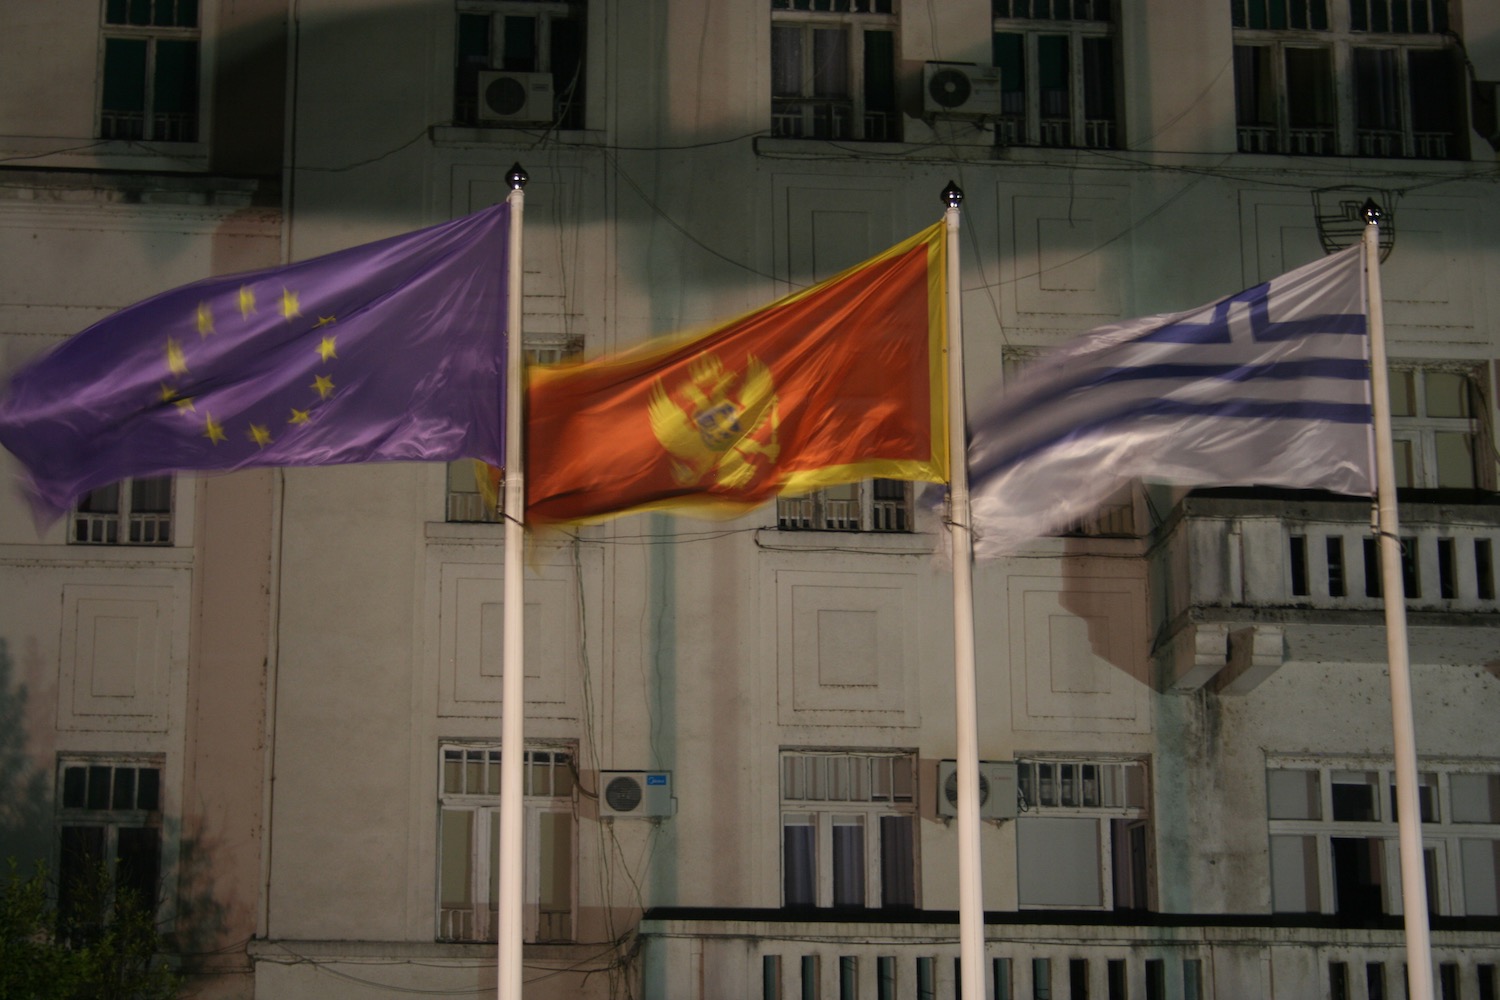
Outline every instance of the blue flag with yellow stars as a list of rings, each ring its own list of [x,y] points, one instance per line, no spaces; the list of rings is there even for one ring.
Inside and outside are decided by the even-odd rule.
[[[377,461],[439,461],[470,457],[503,466],[508,205],[501,204],[449,223],[277,268],[196,282],[139,302],[91,326],[13,376],[0,406],[0,441],[24,463],[39,516],[55,518],[89,490],[127,478],[185,470],[229,470],[254,466],[305,466]]]

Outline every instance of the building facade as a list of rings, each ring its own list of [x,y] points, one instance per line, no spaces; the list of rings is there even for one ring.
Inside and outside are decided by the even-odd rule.
[[[70,0],[41,14],[3,13],[8,85],[0,116],[0,326],[5,371],[123,304],[192,279],[309,257],[470,213],[505,197],[511,164],[526,169],[524,348],[538,362],[606,352],[739,314],[840,271],[936,221],[950,180],[963,188],[962,303],[970,406],[1037,351],[1120,318],[1185,309],[1256,284],[1358,238],[1364,200],[1380,202],[1425,845],[1438,996],[1487,999],[1500,991],[1500,619],[1495,419],[1500,201],[1494,191],[1500,14],[1476,0],[724,0],[454,0],[241,2]],[[39,532],[16,494],[0,498],[0,628],[21,806],[0,827],[8,852],[64,864],[80,851],[153,876],[195,982],[221,996],[352,998],[494,991],[502,528],[458,463],[297,469],[126,483]],[[526,583],[526,994],[607,997],[955,996],[957,840],[945,787],[955,753],[950,588],[942,513],[919,486],[877,481],[781,501],[726,523],[647,514],[532,539]],[[1404,968],[1381,602],[1366,501],[1249,489],[1192,492],[1140,486],[1071,531],[975,568],[981,754],[988,786],[982,844],[988,990],[995,997],[1397,997]]]

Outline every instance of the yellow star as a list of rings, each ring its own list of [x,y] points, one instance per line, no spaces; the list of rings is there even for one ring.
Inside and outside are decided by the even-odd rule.
[[[263,425],[251,424],[249,431],[249,437],[261,448],[263,448],[272,441],[272,437],[267,427]]]
[[[281,310],[285,319],[290,320],[301,315],[298,294],[283,287]]]
[[[317,350],[321,357],[325,362],[332,358],[336,358],[335,343],[335,337],[329,336],[324,336]]]
[[[294,425],[307,423],[311,419],[308,411],[292,408],[290,417],[287,422]]]
[[[198,303],[196,315],[197,331],[201,337],[211,334],[216,333],[213,317],[210,309],[206,303]]]
[[[170,372],[177,376],[187,373],[187,366],[179,343],[173,338],[168,337],[166,344],[167,364]]]
[[[320,399],[326,399],[334,391],[334,384],[331,378],[325,375],[318,375],[310,387],[314,388],[319,394]]]
[[[175,400],[174,403],[181,411],[195,411],[194,400],[190,397],[185,397],[180,399]]]
[[[253,290],[250,286],[246,285],[240,288],[238,294],[238,303],[241,314],[243,318],[248,318],[249,315],[256,312],[256,304]]]
[[[178,395],[177,389],[164,383],[160,383],[160,397],[162,402],[169,402],[175,399]]]
[[[316,327],[321,327],[334,324],[336,321],[336,316],[322,316],[320,315],[317,320]]]
[[[215,421],[211,414],[206,414],[205,429],[203,436],[207,437],[215,446],[221,441],[226,440],[222,425]]]

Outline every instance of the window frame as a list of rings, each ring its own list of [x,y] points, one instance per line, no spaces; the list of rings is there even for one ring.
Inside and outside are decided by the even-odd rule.
[[[117,482],[90,491],[74,503],[68,519],[67,544],[83,546],[118,546],[169,547],[175,544],[177,513],[177,478],[169,474],[155,477],[128,477]],[[136,483],[163,480],[167,483],[167,509],[163,511],[137,509]],[[94,497],[111,489],[119,491],[115,511],[88,511],[83,509]]]
[[[115,885],[119,876],[121,829],[155,831],[154,887],[149,900],[149,911],[159,919],[168,908],[168,849],[164,818],[167,795],[165,756],[160,754],[89,752],[58,752],[56,760],[56,786],[53,849],[60,911],[67,910],[69,860],[66,855],[64,830],[73,829],[102,829],[101,858],[108,867],[111,887]],[[93,771],[109,768],[108,805],[68,806],[69,770],[81,769],[85,796],[89,795],[94,779]],[[131,794],[133,802],[139,802],[139,771],[155,771],[155,808],[116,805],[119,796],[116,773],[124,770],[134,771]]]
[[[1379,845],[1381,913],[1392,917],[1403,913],[1397,826],[1395,818],[1395,774],[1390,759],[1271,757],[1266,761],[1268,861],[1271,912],[1339,915],[1334,840],[1360,840]],[[1429,908],[1436,914],[1454,917],[1468,916],[1468,894],[1463,872],[1466,843],[1487,842],[1500,858],[1500,815],[1491,823],[1456,820],[1451,781],[1457,774],[1489,777],[1500,787],[1500,762],[1448,762],[1423,760],[1419,774],[1419,801],[1423,804],[1422,843],[1428,879]],[[1280,907],[1276,898],[1275,843],[1278,838],[1297,838],[1313,844],[1313,855],[1309,860],[1304,846],[1303,862],[1316,865],[1317,910]],[[1318,775],[1317,817],[1272,817],[1271,774],[1279,772],[1306,772]],[[1334,784],[1352,784],[1333,780],[1336,775],[1374,775],[1374,819],[1335,819]],[[1500,911],[1500,887],[1498,883],[1491,897]],[[1499,800],[1491,807],[1500,810]]]
[[[498,851],[500,743],[490,741],[443,740],[438,750],[436,838],[434,849],[434,940],[443,943],[493,943],[497,938],[498,895],[492,863]],[[578,916],[579,858],[577,745],[569,741],[526,741],[523,802],[523,877],[522,933],[525,943],[563,943],[575,940]],[[566,815],[569,827],[565,845],[569,855],[566,907],[544,912],[541,896],[544,883],[541,831],[545,816]],[[465,906],[445,907],[445,823],[450,814],[470,815],[468,830],[467,893],[470,902]],[[461,765],[479,766],[482,777],[480,790],[450,791],[447,773],[451,753],[462,754]],[[543,763],[554,773],[560,767],[568,774],[566,794],[535,795],[536,767]],[[535,755],[546,754],[550,760],[540,762]]]
[[[481,122],[478,116],[477,93],[468,93],[468,75],[459,50],[460,24],[464,16],[483,16],[489,18],[487,66],[475,68],[476,72],[535,72],[553,75],[553,121],[549,127],[564,131],[582,131],[587,127],[589,86],[589,6],[586,0],[456,0],[454,10],[454,71],[453,120],[456,125],[475,128],[518,127],[506,122]],[[536,17],[536,68],[527,71],[507,70],[496,63],[503,62],[506,17]],[[567,98],[568,87],[557,79],[554,63],[552,24],[559,21],[577,23],[581,42],[576,76],[577,85],[572,96]]]
[[[770,34],[771,134],[777,138],[845,141],[901,141],[902,121],[897,73],[900,62],[899,11],[892,0],[842,0],[848,11],[793,9],[787,0],[772,0]],[[836,29],[844,34],[847,67],[844,85],[847,97],[816,94],[816,32]],[[883,32],[891,35],[892,108],[888,110],[868,108],[867,32]],[[799,30],[801,38],[798,94],[777,94],[777,31]],[[841,127],[839,111],[848,116]],[[873,9],[876,5],[890,8],[886,11]]]
[[[997,55],[1001,35],[1020,35],[1022,47],[1023,108],[1020,114],[1002,111],[995,121],[996,144],[1002,146],[1121,149],[1121,90],[1118,34],[1112,15],[1101,17],[1036,18],[1032,17],[994,16],[991,21],[992,49]],[[1042,37],[1063,37],[1067,41],[1068,111],[1066,122],[1054,116],[1043,118],[1040,49]],[[1085,56],[1085,41],[1104,41],[1110,54],[1108,86],[1112,104],[1110,118],[1089,118],[1087,113],[1088,61]]]
[[[104,141],[123,142],[168,143],[177,149],[202,144],[207,128],[205,109],[208,105],[207,83],[209,76],[205,64],[205,21],[210,15],[211,4],[190,0],[113,0],[100,0],[96,95],[94,103],[94,134]],[[109,41],[135,41],[145,43],[140,135],[133,135],[110,124],[113,114],[130,114],[105,108]],[[163,119],[172,113],[157,110],[157,67],[161,42],[191,43],[194,72],[191,98],[194,106],[190,114],[181,112],[190,135],[183,137],[159,134]],[[110,20],[111,7],[117,4],[145,3],[153,13],[157,3],[192,4],[194,25],[135,24]]]
[[[1493,430],[1490,424],[1488,367],[1483,363],[1427,361],[1400,359],[1388,363],[1390,387],[1394,394],[1399,380],[1410,377],[1412,413],[1398,415],[1392,399],[1392,437],[1396,452],[1398,488],[1402,490],[1469,489],[1493,491],[1497,488]],[[1427,378],[1433,375],[1454,375],[1465,379],[1467,417],[1434,417],[1428,415]],[[1438,478],[1442,471],[1437,438],[1444,435],[1460,434],[1468,439],[1473,481],[1467,486],[1444,486]]]
[[[894,750],[828,750],[784,748],[778,755],[780,880],[782,906],[793,908],[808,905],[788,902],[788,828],[813,828],[811,860],[813,907],[818,909],[907,910],[921,906],[921,855],[919,844],[916,751]],[[883,818],[904,817],[910,867],[909,902],[886,903],[887,890],[882,866],[887,856]],[[861,826],[863,903],[837,903],[836,827]],[[833,787],[840,761],[846,769],[847,791],[841,793]],[[887,791],[883,796],[876,786],[881,770],[888,770]],[[862,792],[858,775],[862,767],[868,779]],[[803,775],[801,786],[793,775],[799,769]],[[795,794],[801,787],[807,794]]]
[[[1467,112],[1469,98],[1466,87],[1458,87],[1446,94],[1457,108],[1450,133],[1418,131],[1411,65],[1411,52],[1455,52],[1450,36],[1439,31],[1377,31],[1354,27],[1350,3],[1340,0],[1321,0],[1327,26],[1279,27],[1251,27],[1233,22],[1247,19],[1240,3],[1230,13],[1236,64],[1242,48],[1269,48],[1272,52],[1273,99],[1276,105],[1274,127],[1241,124],[1240,96],[1236,79],[1236,149],[1240,153],[1282,155],[1325,155],[1438,160],[1468,159]],[[1285,53],[1290,49],[1325,48],[1331,52],[1331,79],[1334,119],[1328,149],[1304,136],[1296,136],[1289,123],[1290,105]],[[1393,83],[1400,126],[1397,130],[1372,130],[1359,125],[1361,94],[1356,64],[1361,51],[1395,52],[1397,79]],[[1396,0],[1403,5],[1441,3],[1446,11],[1447,0]]]
[[[1099,900],[1098,904],[1054,903],[1022,900],[1018,883],[1017,906],[1029,910],[1125,910],[1154,911],[1157,904],[1155,846],[1151,811],[1152,791],[1149,757],[1102,754],[1028,753],[1017,755],[1017,788],[1022,806],[1017,822],[1016,864],[1019,872],[1028,862],[1022,855],[1021,824],[1030,819],[1093,821],[1097,851],[1094,862],[1099,878]],[[1088,802],[1085,767],[1099,768],[1095,776],[1096,801]],[[1075,768],[1073,802],[1065,801],[1064,768]],[[1041,777],[1041,767],[1055,767],[1052,794],[1047,793]],[[1105,772],[1112,773],[1115,795],[1107,794]]]
[[[874,478],[845,485],[778,497],[776,503],[777,528],[784,531],[861,532],[888,534],[909,534],[915,532],[914,485],[908,481]],[[902,495],[899,499],[876,497],[880,489],[876,483],[885,484],[890,489],[899,489]],[[833,495],[845,489],[853,489],[857,494],[853,498]]]

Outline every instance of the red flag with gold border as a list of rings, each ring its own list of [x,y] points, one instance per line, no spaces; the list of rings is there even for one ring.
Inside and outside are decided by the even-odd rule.
[[[691,338],[644,345],[597,361],[533,369],[528,383],[527,523],[589,522],[651,509],[711,516],[734,516],[777,496],[873,478],[947,482],[945,230],[940,222],[891,249],[834,277]]]

